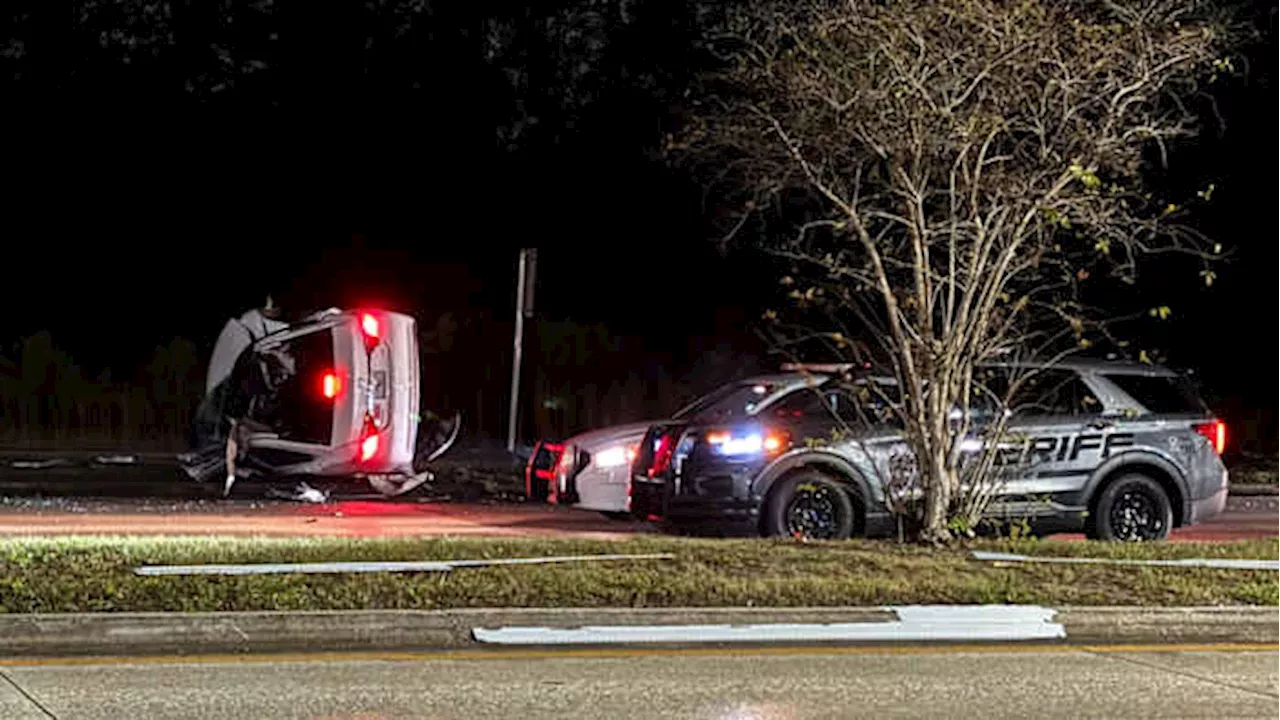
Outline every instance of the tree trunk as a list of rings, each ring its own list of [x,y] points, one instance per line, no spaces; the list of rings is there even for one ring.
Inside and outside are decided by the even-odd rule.
[[[949,541],[952,537],[948,525],[948,513],[953,489],[958,485],[956,475],[947,465],[947,453],[945,447],[933,450],[927,462],[922,464],[922,470],[926,473],[924,485],[926,489],[924,514],[920,540],[925,542],[942,543]]]

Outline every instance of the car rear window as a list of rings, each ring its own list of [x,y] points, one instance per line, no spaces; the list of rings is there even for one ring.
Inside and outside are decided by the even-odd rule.
[[[331,330],[325,329],[294,338],[277,347],[260,354],[268,384],[274,391],[260,406],[255,418],[270,425],[283,439],[312,444],[327,445],[331,443],[333,420],[333,401],[323,395],[323,376],[334,368],[333,336]]]
[[[1113,374],[1105,376],[1107,380],[1114,384],[1153,414],[1210,414],[1208,409],[1190,381],[1182,377]]]

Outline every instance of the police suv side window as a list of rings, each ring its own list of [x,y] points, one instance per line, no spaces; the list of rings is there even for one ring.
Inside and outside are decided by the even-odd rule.
[[[1106,378],[1139,403],[1151,414],[1209,414],[1209,410],[1198,394],[1193,384],[1185,378],[1176,377],[1149,376],[1129,374],[1107,374]]]
[[[1103,405],[1076,372],[1069,370],[1049,369],[1039,371],[1026,378],[1011,402],[1011,408],[1015,415],[1046,416],[1076,416],[1101,414]]]
[[[882,401],[869,393],[860,398],[858,388],[839,386],[829,386],[821,390],[807,389],[797,390],[786,397],[771,410],[778,419],[795,421],[799,420],[836,422],[836,417],[848,426],[859,427],[868,423],[891,423],[896,419],[887,410]]]

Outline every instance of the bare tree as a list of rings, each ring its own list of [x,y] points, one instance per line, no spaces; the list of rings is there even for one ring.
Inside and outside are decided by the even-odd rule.
[[[860,355],[852,338],[861,336],[897,379],[890,405],[904,430],[923,489],[923,538],[944,541],[957,514],[975,521],[991,492],[964,492],[965,478],[990,477],[1003,442],[1005,412],[978,429],[969,410],[985,397],[1003,409],[1017,382],[995,392],[979,374],[980,367],[1011,354],[1048,361],[1112,337],[1108,314],[1090,304],[1096,288],[1135,284],[1139,256],[1174,251],[1199,259],[1202,281],[1210,284],[1220,247],[1178,223],[1180,208],[1157,201],[1143,186],[1143,168],[1164,160],[1170,142],[1195,134],[1198,120],[1186,101],[1215,72],[1227,70],[1225,20],[1193,0],[1010,2],[995,0],[753,0],[730,9],[708,45],[722,61],[671,150],[715,169],[719,189],[729,198],[725,238],[759,237],[794,270],[783,279],[797,308],[824,318],[801,335],[846,356]],[[980,430],[989,441],[976,460],[961,447]],[[772,311],[767,315],[781,330],[799,327]],[[791,229],[779,240],[778,222]]]

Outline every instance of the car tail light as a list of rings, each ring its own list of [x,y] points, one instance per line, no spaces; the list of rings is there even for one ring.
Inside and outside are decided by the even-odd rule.
[[[342,382],[341,377],[334,373],[324,373],[322,380],[322,393],[325,398],[330,399],[334,399],[340,395],[342,390]]]
[[[364,438],[361,443],[361,461],[366,462],[370,460],[376,455],[379,444],[379,436],[375,433]]]
[[[675,446],[675,436],[672,434],[665,434],[661,438],[647,473],[649,477],[655,477],[661,474],[667,470],[671,463]]]
[[[366,312],[361,314],[360,319],[360,326],[367,352],[371,352],[379,344],[382,332],[381,323],[377,317],[370,313]]]
[[[365,423],[359,448],[359,456],[360,462],[368,462],[376,456],[380,445],[380,438],[377,427],[373,422],[372,417],[366,416]]]
[[[1216,420],[1212,422],[1200,424],[1194,426],[1195,430],[1210,441],[1216,452],[1220,455],[1224,452],[1226,443],[1226,427],[1225,423]]]

